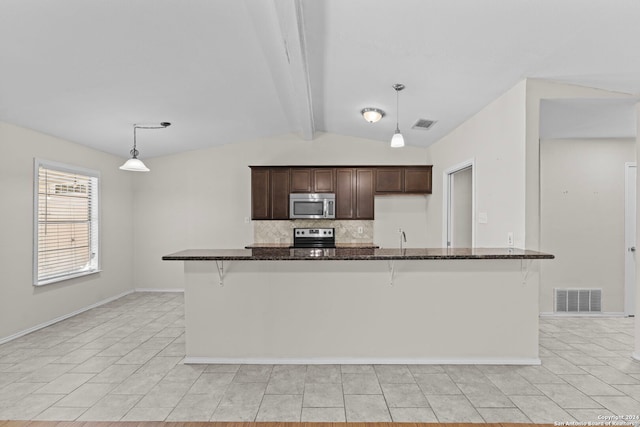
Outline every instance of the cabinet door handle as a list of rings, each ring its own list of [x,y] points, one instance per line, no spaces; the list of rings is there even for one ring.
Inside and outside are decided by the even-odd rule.
[[[627,249],[631,252],[635,252],[636,251],[636,247],[634,246],[630,247]]]

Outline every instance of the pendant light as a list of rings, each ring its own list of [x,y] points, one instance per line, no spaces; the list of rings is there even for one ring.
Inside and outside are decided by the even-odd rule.
[[[403,84],[397,83],[392,86],[396,92],[397,104],[397,112],[396,129],[394,134],[391,140],[390,146],[393,148],[397,148],[405,146],[403,136],[400,132],[399,127],[399,91],[403,90],[405,87]]]
[[[136,147],[136,131],[138,128],[145,129],[164,129],[172,124],[168,122],[162,122],[159,126],[153,125],[149,126],[145,126],[134,124],[133,128],[134,130],[134,141],[133,148],[130,152],[132,158],[128,159],[119,169],[128,171],[141,172],[147,172],[151,170],[137,157],[139,153]]]

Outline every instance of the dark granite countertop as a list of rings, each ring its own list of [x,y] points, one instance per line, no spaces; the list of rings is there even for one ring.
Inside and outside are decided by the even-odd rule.
[[[225,261],[230,260],[253,261],[264,261],[331,260],[444,260],[519,259],[553,259],[554,255],[540,252],[515,248],[456,248],[452,249],[442,248],[408,248],[401,250],[397,248],[347,248],[325,249],[291,249],[287,247],[268,247],[266,248],[238,249],[190,249],[163,256],[162,260],[187,261]]]

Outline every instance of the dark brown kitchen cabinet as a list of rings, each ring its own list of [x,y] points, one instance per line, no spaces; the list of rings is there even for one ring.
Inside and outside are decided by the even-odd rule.
[[[403,193],[403,168],[399,167],[380,167],[376,169],[375,188],[375,193]]]
[[[291,168],[291,192],[296,193],[330,193],[335,192],[334,177],[334,168],[330,167],[325,168]]]
[[[336,219],[374,219],[374,194],[373,190],[374,176],[374,170],[371,168],[336,168]]]
[[[312,179],[314,193],[331,193],[335,192],[334,181],[334,168],[322,168],[318,169],[313,169],[312,171],[313,181]]]
[[[270,209],[271,219],[289,219],[289,195],[290,173],[289,168],[272,168],[270,171]]]
[[[280,220],[289,219],[289,193],[336,193],[336,219],[374,219],[374,195],[432,194],[432,166],[403,165],[399,166],[318,166],[314,167],[298,166],[251,166],[251,200],[252,220]]]
[[[387,167],[376,167],[375,192],[377,195],[406,194],[431,194],[432,190],[432,166],[391,166]]]
[[[356,210],[355,206],[356,202],[355,194],[356,188],[356,169],[352,168],[336,168],[336,219],[354,219]]]
[[[291,192],[296,193],[312,193],[312,170],[309,168],[292,168],[290,174],[290,188]]]
[[[252,220],[262,220],[271,219],[270,208],[270,189],[269,180],[270,172],[268,168],[252,168],[251,173],[251,204]]]
[[[355,219],[361,219],[359,220],[369,219],[374,220],[374,170],[368,168],[366,169],[356,169],[356,214]]]
[[[432,192],[432,166],[422,166],[420,167],[406,167],[404,171],[404,193],[431,194]]]
[[[251,174],[251,211],[253,220],[280,220],[289,218],[289,185],[290,181],[289,172],[289,168],[252,167]]]

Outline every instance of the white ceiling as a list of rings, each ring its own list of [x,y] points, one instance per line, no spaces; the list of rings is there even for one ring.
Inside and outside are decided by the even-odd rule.
[[[125,157],[132,145],[132,124],[171,121],[171,128],[138,132],[138,144],[143,158],[293,132],[309,140],[318,130],[388,142],[393,132],[396,116],[394,82],[405,83],[406,89],[400,93],[400,126],[408,145],[428,147],[523,78],[541,78],[640,95],[640,2],[633,0],[252,0],[1,0],[0,5],[0,119]],[[365,122],[358,112],[365,107],[378,107],[388,114],[376,125]],[[439,121],[429,132],[409,129],[419,117]]]

